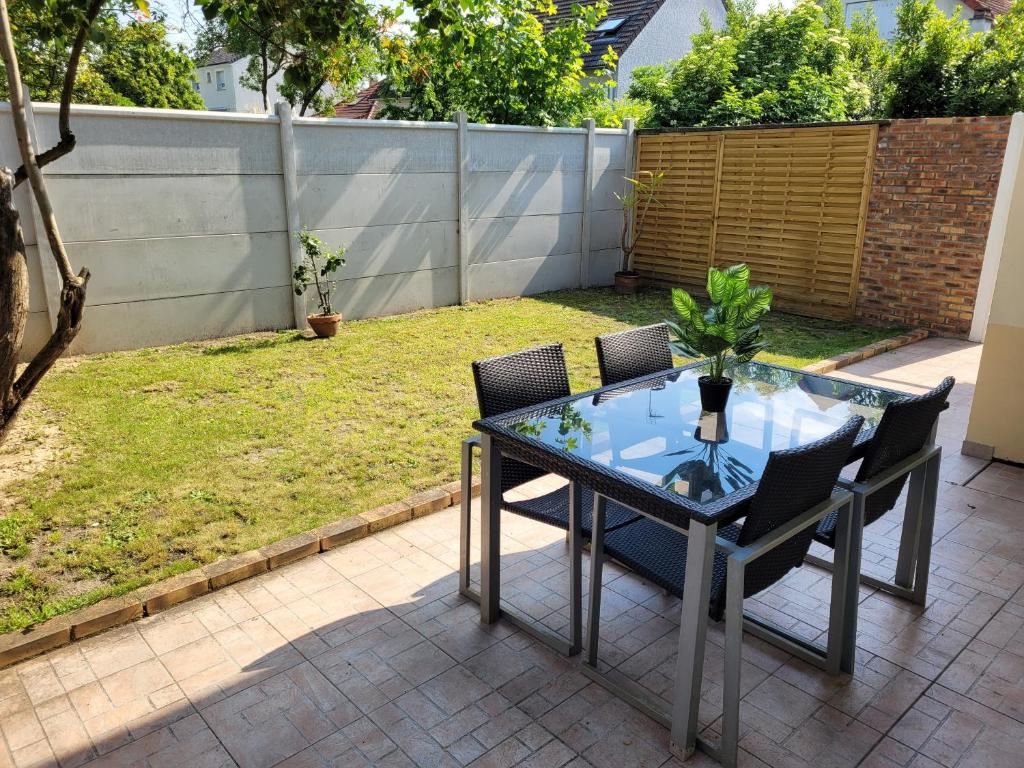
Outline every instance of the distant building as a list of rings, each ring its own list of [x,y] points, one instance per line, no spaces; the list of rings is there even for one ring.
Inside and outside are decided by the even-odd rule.
[[[196,78],[193,82],[193,86],[202,97],[208,110],[259,113],[264,112],[263,99],[260,91],[247,88],[241,84],[240,79],[246,70],[250,57],[237,54],[218,48],[204,61],[196,62]],[[282,100],[278,88],[283,81],[283,74],[279,72],[269,82],[268,103],[272,112],[276,102]]]
[[[706,11],[714,28],[723,27],[725,20],[725,0],[610,0],[608,14],[588,37],[591,52],[583,58],[586,71],[596,71],[604,65],[600,59],[610,46],[619,56],[617,71],[614,75],[616,86],[608,96],[614,98],[625,96],[632,81],[632,71],[639,66],[662,64],[679,59],[691,50],[691,35],[700,31],[702,14]],[[569,17],[574,0],[554,0],[559,11],[553,16],[544,15],[539,18],[546,29]]]
[[[384,81],[377,81],[358,93],[352,101],[346,102],[338,102],[335,106],[335,116],[340,118],[357,119],[373,119],[377,117],[384,104],[378,97]]]
[[[1012,0],[936,0],[937,8],[948,16],[955,12],[963,19],[969,22],[972,32],[986,31],[992,27],[995,17],[1008,11]],[[848,23],[856,13],[865,13],[869,8],[874,13],[879,34],[882,38],[890,40],[895,36],[896,26],[896,13],[901,0],[844,0],[846,19]]]

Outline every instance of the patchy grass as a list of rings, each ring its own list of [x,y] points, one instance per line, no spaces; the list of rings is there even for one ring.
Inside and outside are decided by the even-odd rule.
[[[60,426],[62,445],[58,458],[33,476],[7,487],[8,510],[0,519],[0,631],[9,631],[160,578],[400,499],[458,477],[458,445],[476,414],[470,361],[556,340],[564,343],[574,391],[594,387],[599,379],[592,338],[599,333],[657,321],[671,314],[667,291],[622,298],[607,290],[557,292],[526,299],[497,301],[343,324],[336,339],[318,342],[293,331],[82,358],[71,368],[48,375],[37,393],[38,406],[23,418]],[[893,335],[896,331],[774,313],[764,323],[774,351],[763,358],[795,367]]]

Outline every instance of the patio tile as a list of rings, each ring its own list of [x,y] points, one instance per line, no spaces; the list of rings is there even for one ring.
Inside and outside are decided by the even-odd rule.
[[[89,768],[126,768],[130,766],[149,766],[165,768],[235,768],[235,763],[200,717],[194,714],[174,724],[155,731],[146,736],[85,764]]]
[[[203,718],[239,765],[243,767],[266,768],[305,749],[359,719],[359,710],[310,664],[304,663],[285,672],[280,673],[208,707],[202,713]]]
[[[699,768],[715,764],[700,752],[684,764],[669,755],[667,731],[582,675],[578,659],[565,659],[504,622],[483,627],[476,605],[457,594],[458,511],[451,508],[205,595],[157,616],[93,637],[0,673],[0,768],[10,765],[284,766],[663,766]],[[920,607],[862,587],[857,667],[853,675],[830,676],[750,636],[743,640],[740,765],[890,768],[1017,767],[1024,726],[1024,503],[1011,497],[1016,474],[997,467],[978,484],[962,487],[978,466],[957,456],[977,360],[976,346],[930,341],[844,369],[839,374],[924,389],[951,369],[961,381],[938,433],[945,449],[928,605]],[[605,570],[600,662],[644,687],[665,704],[671,695],[678,638],[679,601],[611,562]],[[563,532],[507,514],[502,520],[502,596],[546,626],[566,631],[568,566]],[[805,566],[746,604],[749,611],[785,624],[818,643],[827,629],[831,576],[820,569]],[[712,739],[720,727],[724,635],[714,623],[708,633],[699,722]],[[896,509],[866,530],[864,568],[885,577],[894,572],[902,514]],[[553,489],[563,481],[543,477],[535,487]],[[479,525],[479,500],[473,500],[474,526]]]

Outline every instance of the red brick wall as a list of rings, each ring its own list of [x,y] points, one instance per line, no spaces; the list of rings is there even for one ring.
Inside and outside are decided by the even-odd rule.
[[[907,324],[945,335],[966,336],[969,332],[986,241],[1010,123],[1010,117],[902,119],[880,127],[861,265],[856,315],[870,322]]]

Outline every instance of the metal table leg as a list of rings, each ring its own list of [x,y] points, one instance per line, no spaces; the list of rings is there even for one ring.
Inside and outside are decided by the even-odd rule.
[[[481,578],[480,601],[481,621],[486,624],[492,624],[500,618],[500,516],[502,496],[501,491],[501,453],[489,435],[481,435]]]
[[[921,606],[926,603],[930,566],[932,541],[936,511],[941,461],[941,447],[927,464],[927,475],[924,485],[924,490],[917,548],[916,570],[913,587],[913,601]]]
[[[688,546],[680,625],[679,645],[672,706],[670,748],[679,759],[685,759],[692,755],[696,747],[698,735],[698,719],[713,562],[717,524],[703,525],[691,519],[688,531]]]

